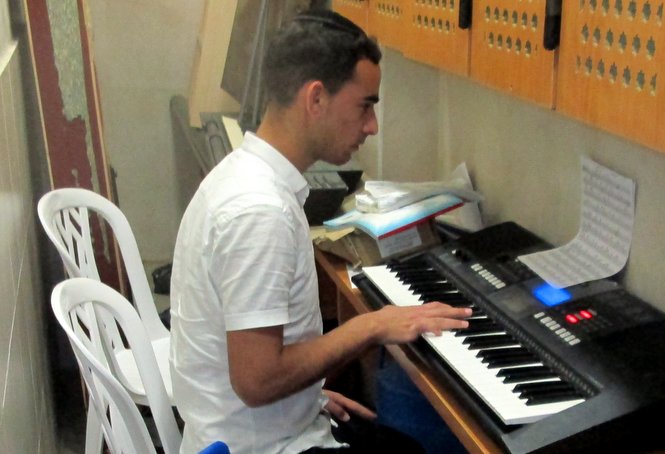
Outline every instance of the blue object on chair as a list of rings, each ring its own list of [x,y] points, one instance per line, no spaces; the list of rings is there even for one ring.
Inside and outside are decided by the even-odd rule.
[[[228,447],[225,443],[220,441],[216,441],[198,453],[201,454],[230,454],[230,451]]]

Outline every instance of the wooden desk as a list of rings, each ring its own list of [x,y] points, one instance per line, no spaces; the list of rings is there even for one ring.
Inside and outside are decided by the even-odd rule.
[[[465,447],[471,453],[499,453],[503,451],[484,432],[476,421],[460,404],[451,391],[436,382],[433,378],[431,371],[427,365],[408,354],[405,348],[396,345],[386,346],[388,351],[405,371],[417,387],[428,400]],[[348,275],[345,262],[337,257],[314,248],[317,263],[325,275],[319,278],[323,280],[329,278],[335,286],[338,321],[342,322],[355,315],[365,313],[371,310],[358,289],[352,288]]]

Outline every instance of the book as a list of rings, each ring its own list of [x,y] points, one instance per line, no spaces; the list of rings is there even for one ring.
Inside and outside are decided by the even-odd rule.
[[[324,222],[324,226],[329,229],[335,229],[351,227],[359,228],[375,239],[381,239],[408,229],[420,223],[464,205],[464,200],[454,195],[445,193],[428,198],[389,212],[377,213],[369,213],[361,212],[356,209],[350,211],[342,215]]]

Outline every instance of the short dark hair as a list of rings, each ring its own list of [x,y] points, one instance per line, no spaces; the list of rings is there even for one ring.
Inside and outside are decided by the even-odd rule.
[[[274,36],[266,52],[263,63],[263,78],[267,102],[273,101],[282,106],[290,105],[303,84],[310,80],[321,80],[329,93],[335,94],[346,82],[352,78],[358,61],[368,59],[378,65],[382,55],[377,43],[353,22],[330,10],[317,9],[303,12],[295,16],[291,22]]]

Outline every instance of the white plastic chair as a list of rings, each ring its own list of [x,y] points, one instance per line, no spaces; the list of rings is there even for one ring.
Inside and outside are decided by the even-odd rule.
[[[38,216],[47,235],[56,248],[70,278],[83,277],[100,280],[94,254],[91,232],[91,217],[98,214],[100,226],[110,227],[118,244],[129,281],[134,304],[147,333],[157,361],[159,372],[170,400],[173,405],[172,385],[168,359],[170,344],[169,332],[160,320],[147,279],[136,241],[127,219],[118,207],[106,198],[89,190],[78,188],[64,188],[51,191],[43,196],[38,203]],[[147,405],[146,392],[142,384],[131,352],[120,343],[115,343],[114,351],[119,365],[119,373],[123,378],[122,383],[127,389],[134,402]],[[101,436],[100,427],[94,412],[88,412],[86,443],[86,454],[99,454],[101,450]]]
[[[114,353],[119,333],[124,338],[135,361],[139,366],[138,371],[142,386],[146,391],[146,400],[153,416],[163,451],[167,454],[178,454],[181,442],[181,437],[169,398],[158,370],[158,366],[145,329],[136,311],[122,295],[101,282],[87,278],[72,278],[59,283],[53,290],[51,302],[55,316],[67,335],[76,357],[89,394],[90,409],[95,412],[108,447],[112,453],[157,453],[146,425],[126,387],[120,369],[118,358]]]

